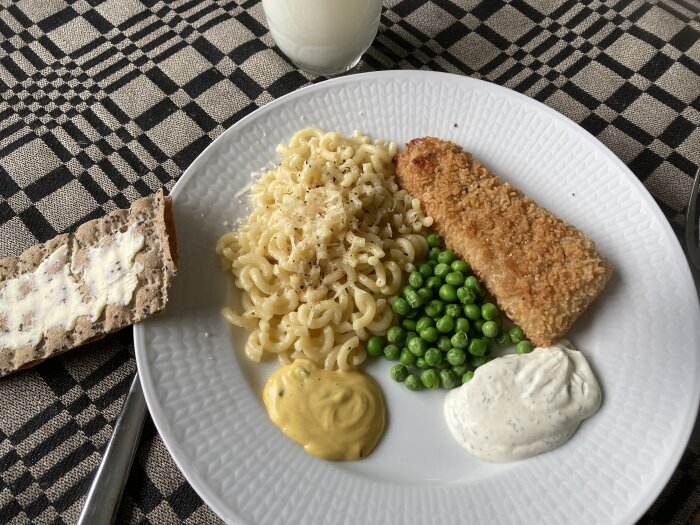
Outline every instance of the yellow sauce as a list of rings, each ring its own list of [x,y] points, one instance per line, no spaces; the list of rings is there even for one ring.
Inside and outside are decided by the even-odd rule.
[[[291,364],[276,370],[269,379],[263,391],[263,399],[271,420],[291,439],[303,446],[308,453],[326,460],[356,460],[368,456],[376,446],[384,429],[385,419],[385,407],[380,388],[372,378],[360,372],[326,371],[309,360],[297,360]]]

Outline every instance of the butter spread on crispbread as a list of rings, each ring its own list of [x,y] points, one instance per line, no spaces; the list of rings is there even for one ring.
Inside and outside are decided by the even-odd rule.
[[[85,260],[81,265],[77,263],[68,243],[61,245],[33,271],[5,281],[0,289],[0,315],[7,330],[0,331],[0,347],[14,349],[27,345],[36,346],[50,329],[59,326],[66,330],[72,330],[79,316],[89,316],[93,322],[101,316],[107,304],[128,305],[138,282],[137,274],[144,269],[141,263],[135,262],[134,257],[144,246],[144,237],[136,232],[133,224],[124,232],[118,232],[113,236],[86,250]]]

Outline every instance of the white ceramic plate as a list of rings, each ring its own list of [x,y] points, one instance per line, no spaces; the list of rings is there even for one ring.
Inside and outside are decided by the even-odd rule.
[[[672,229],[648,193],[622,162],[583,129],[538,102],[493,84],[452,75],[414,71],[374,73],[343,77],[300,90],[264,106],[226,131],[192,164],[172,191],[182,260],[166,312],[135,328],[137,362],[150,412],[165,443],[182,472],[205,502],[227,522],[252,524],[531,523],[634,523],[662,490],[684,450],[698,408],[700,312],[690,272]],[[470,457],[451,439],[442,417],[443,391],[413,393],[388,379],[388,362],[379,359],[366,368],[381,384],[388,407],[388,428],[379,446],[369,458],[358,462],[334,463],[314,459],[285,437],[268,419],[259,393],[273,365],[251,366],[240,351],[245,334],[232,332],[218,313],[227,299],[229,278],[220,271],[214,248],[217,238],[228,229],[224,224],[247,214],[246,202],[234,195],[251,180],[251,173],[276,160],[275,146],[300,128],[313,125],[350,134],[355,129],[402,144],[411,138],[430,134],[455,141],[484,162],[486,166],[592,237],[614,267],[614,277],[600,298],[577,322],[569,337],[587,355],[603,387],[605,404],[565,445],[548,454],[511,464],[489,464]]]

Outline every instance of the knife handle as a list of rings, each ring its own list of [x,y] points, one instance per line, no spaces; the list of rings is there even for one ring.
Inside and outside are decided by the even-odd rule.
[[[145,401],[139,378],[137,371],[114,428],[113,434],[108,443],[101,462],[96,473],[76,525],[112,525],[116,518],[124,489],[139,442],[147,410]]]

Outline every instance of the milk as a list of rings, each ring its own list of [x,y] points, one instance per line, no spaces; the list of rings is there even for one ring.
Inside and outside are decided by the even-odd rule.
[[[346,71],[354,66],[371,44],[377,32],[381,10],[381,0],[263,0],[263,6],[271,35],[282,52],[301,69],[318,75],[332,75]]]

